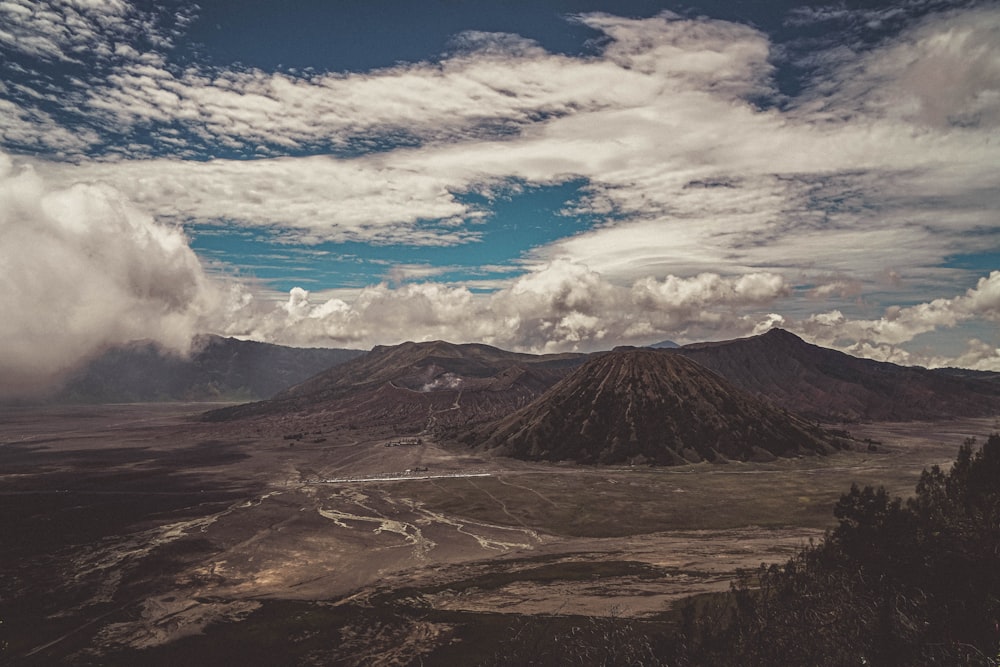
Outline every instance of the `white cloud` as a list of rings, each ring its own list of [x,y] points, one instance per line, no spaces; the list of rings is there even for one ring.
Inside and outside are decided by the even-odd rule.
[[[810,296],[817,299],[824,299],[834,297],[845,299],[859,296],[863,290],[862,284],[857,279],[833,279],[823,282],[817,285],[809,291]]]
[[[668,276],[663,282],[650,277],[637,281],[632,288],[632,299],[639,308],[676,314],[697,312],[707,308],[725,305],[744,307],[773,303],[777,298],[788,295],[789,290],[781,276],[768,273],[747,274],[736,278],[723,278],[717,274],[703,273],[689,279]]]
[[[896,347],[924,333],[953,327],[970,320],[1000,320],[1000,271],[995,271],[979,279],[976,286],[967,290],[964,294],[949,298],[941,298],[907,307],[889,306],[879,319],[851,319],[839,310],[816,313],[792,326],[820,345],[835,346],[848,345],[851,350],[859,355],[893,361],[908,358],[906,353]],[[939,360],[932,365],[943,365]]]
[[[670,12],[665,12],[657,17],[643,20],[630,19],[606,14],[589,14],[578,17],[580,22],[602,32],[611,39],[603,56],[629,72],[635,70],[655,77],[673,89],[709,89],[722,96],[737,100],[757,95],[774,93],[769,79],[773,69],[769,62],[770,49],[766,36],[749,26],[707,19],[685,20]]]
[[[95,132],[86,130],[78,131],[69,130],[56,121],[51,115],[39,109],[26,107],[6,99],[0,99],[0,145],[13,145],[31,149],[51,151],[57,156],[78,154],[96,143],[100,139]]]
[[[987,371],[1000,372],[1000,348],[995,344],[989,344],[978,339],[974,338],[969,340],[966,350],[956,359],[938,359],[930,365],[935,366],[952,366]]]
[[[586,59],[553,55],[527,43],[491,36],[437,64],[406,65],[364,74],[316,75],[308,79],[256,71],[172,74],[159,67],[131,65],[121,70],[116,85],[96,91],[116,123],[141,123],[174,119],[204,134],[204,139],[295,146],[403,131],[429,143],[345,160],[326,156],[201,162],[167,159],[38,166],[64,181],[108,181],[160,218],[283,228],[293,239],[455,245],[477,240],[483,212],[456,196],[513,180],[539,186],[582,178],[589,182],[586,200],[576,203],[576,210],[617,217],[596,229],[534,250],[530,258],[543,264],[565,256],[622,285],[645,276],[802,271],[849,274],[867,288],[883,270],[927,270],[949,256],[978,250],[982,242],[969,234],[996,226],[991,214],[1000,206],[1000,184],[993,166],[1000,155],[982,129],[925,127],[913,119],[859,107],[850,95],[834,95],[822,110],[805,103],[788,111],[758,110],[742,98],[765,90],[771,70],[767,37],[742,25],[665,16],[640,21],[594,14],[580,19],[610,36],[603,53]],[[865,57],[873,62],[902,48],[933,50],[936,35],[947,37],[958,19],[949,15],[932,19]],[[852,72],[865,91],[907,75],[899,66],[877,74],[860,65]],[[474,128],[510,121],[517,132],[497,137]],[[977,40],[957,41],[955,48],[978,50]],[[996,11],[976,14],[984,25],[1000,16]]]
[[[431,278],[440,267],[400,266],[384,283],[330,299],[294,289],[280,309],[238,288],[210,318],[217,328],[282,342],[360,345],[414,338],[474,340],[539,351],[668,337],[738,335],[783,322],[816,339],[885,358],[905,358],[904,345],[925,332],[997,317],[997,284],[992,275],[964,295],[933,300],[916,294],[957,294],[969,284],[969,272],[940,269],[945,258],[996,246],[996,212],[1000,207],[997,50],[989,47],[1000,22],[996,7],[933,15],[863,55],[838,54],[807,94],[786,107],[761,110],[746,99],[772,94],[772,46],[764,34],[743,25],[668,15],[640,20],[593,14],[576,18],[607,36],[601,51],[585,58],[555,55],[518,36],[467,32],[455,40],[456,52],[435,63],[406,64],[366,73],[293,75],[254,69],[171,68],[162,57],[107,38],[134,29],[168,47],[160,28],[114,1],[104,6],[65,2],[83,18],[78,38],[108,51],[113,74],[67,102],[89,130],[61,128],[55,116],[15,102],[0,102],[0,130],[6,143],[72,153],[100,144],[100,133],[147,129],[177,156],[260,147],[259,156],[299,150],[366,153],[354,159],[324,155],[244,160],[126,159],[151,149],[124,145],[118,158],[72,164],[28,159],[48,185],[37,185],[40,199],[65,190],[69,210],[91,200],[127,198],[125,219],[151,214],[138,228],[195,222],[264,228],[291,242],[352,241],[376,244],[453,245],[480,241],[486,211],[459,196],[468,192],[489,193],[507,184],[552,185],[573,179],[586,182],[585,197],[569,207],[604,218],[591,230],[530,250],[520,259],[528,274],[487,284],[495,293],[482,295],[466,286],[404,282]],[[14,18],[0,43],[44,59],[69,61],[83,54],[58,18],[42,13],[30,23]],[[97,35],[94,11],[108,18],[109,32]],[[25,4],[3,3],[10,17]],[[49,222],[51,212],[28,216]],[[390,147],[402,137],[410,148]]]
[[[485,342],[509,349],[543,352],[599,349],[620,344],[644,344],[659,336],[692,327],[716,328],[721,324],[741,323],[746,310],[773,303],[786,289],[780,277],[764,273],[730,277],[706,273],[687,280],[671,276],[661,282],[648,278],[629,287],[616,286],[583,265],[558,260],[524,274],[492,294],[475,294],[466,287],[427,283],[413,283],[394,288],[385,283],[363,288],[352,299],[343,295],[314,303],[307,291],[297,287],[271,311],[261,308],[242,333],[269,341],[307,345],[326,344],[365,346],[415,340],[443,339]]]
[[[201,141],[243,151],[260,144],[282,150],[310,148],[341,148],[355,144],[362,149],[412,136],[424,141],[506,138],[544,117],[559,117],[609,105],[634,104],[651,95],[640,82],[649,78],[649,73],[633,72],[605,59],[576,59],[554,55],[513,36],[479,34],[473,39],[466,35],[463,50],[437,63],[404,64],[367,73],[297,75],[253,69],[230,70],[190,67],[180,72],[166,66],[138,61],[125,64],[103,82],[97,82],[81,104],[110,128],[155,126],[176,121]]]
[[[432,172],[399,168],[382,155],[345,160],[322,156],[306,158],[279,158],[249,161],[219,160],[204,162],[177,160],[146,160],[117,163],[59,164],[37,164],[37,168],[61,182],[97,181],[115,184],[138,205],[162,218],[178,222],[195,221],[214,223],[224,220],[237,224],[287,228],[300,242],[357,240],[378,243],[408,243],[416,245],[451,245],[477,238],[475,232],[454,224],[458,219],[476,220],[478,213],[456,199],[449,186],[463,186]]]
[[[994,6],[931,16],[880,48],[844,63],[806,99],[806,105],[835,114],[849,112],[901,119],[929,128],[970,127],[995,128],[1000,122],[1000,56],[997,51],[997,33],[1000,28],[1000,14]]]
[[[208,281],[181,230],[159,224],[130,204],[120,193],[107,187],[79,184],[65,189],[53,189],[30,169],[16,166],[10,158],[0,152],[0,271],[5,279],[0,294],[0,340],[0,396],[26,394],[46,387],[85,358],[106,346],[142,338],[154,340],[169,348],[183,351],[221,305],[224,295]]]
[[[45,61],[83,63],[94,57],[108,59],[116,55],[139,55],[127,44],[131,40],[143,40],[163,50],[171,44],[169,31],[158,25],[156,15],[142,11],[126,0],[4,0],[0,5],[0,46]],[[183,11],[176,18],[182,25],[190,16]]]

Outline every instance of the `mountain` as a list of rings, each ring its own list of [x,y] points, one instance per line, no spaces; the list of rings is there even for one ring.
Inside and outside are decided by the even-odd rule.
[[[670,465],[691,461],[769,460],[775,457],[832,452],[844,443],[808,423],[738,389],[719,376],[687,358],[671,352],[644,348],[619,350],[596,355],[530,405],[493,424],[470,431],[461,438],[463,442],[507,455],[532,460],[565,460],[600,464],[636,462]]]
[[[1000,384],[1000,372],[975,370],[962,368],[948,367],[932,369],[933,374],[937,374],[982,381]]]
[[[394,346],[377,346],[369,353],[321,373],[274,396],[271,400],[217,410],[205,415],[210,421],[293,413],[324,413],[326,421],[347,420],[354,426],[392,426],[401,431],[420,429],[438,430],[498,418],[532,401],[585,359],[579,354],[535,355],[509,352],[483,344],[454,344],[442,341],[420,343],[408,342]]]
[[[349,360],[364,353],[356,350],[315,348],[297,348],[207,335],[196,338],[193,352],[187,359],[167,353],[153,342],[141,341],[109,349],[72,376],[52,399],[57,402],[90,403],[139,402],[170,400],[200,401],[205,400],[249,400],[266,398],[323,370]]]
[[[773,329],[762,335],[722,342],[690,344],[673,351],[717,372],[739,388],[769,400],[779,406],[807,417],[827,421],[905,421],[994,415],[1000,411],[1000,385],[972,377],[963,377],[916,367],[904,367],[889,363],[857,358],[840,352],[807,343],[795,335],[780,329]]]
[[[679,344],[671,340],[665,340],[646,346],[653,349],[674,349],[680,347]]]
[[[375,428],[403,433],[430,432],[450,438],[471,437],[479,445],[494,435],[476,432],[476,425],[506,424],[509,416],[533,402],[585,363],[620,353],[535,355],[510,352],[486,345],[436,341],[375,347],[369,352],[321,372],[264,400],[205,413],[211,422],[254,417],[268,420],[280,430],[347,428]],[[775,416],[758,406],[764,398],[773,406],[817,420],[929,419],[994,413],[1000,403],[1000,386],[994,383],[861,359],[809,344],[786,331],[774,330],[760,336],[719,343],[695,344],[676,349],[643,349],[632,354],[652,353],[659,364],[692,360],[716,373],[706,372],[710,380],[661,369],[665,377],[677,377],[669,384],[651,382],[644,391],[684,397],[684,392],[676,387],[690,377],[695,394],[720,381],[737,397],[722,406],[746,402],[739,389],[757,397],[745,413],[769,420]],[[812,451],[810,442],[794,447],[779,444],[799,436],[777,437],[773,446],[750,437],[759,431],[735,417],[733,424],[704,407],[705,421],[741,438],[712,431],[701,434],[710,441],[709,449],[688,447],[694,451],[676,455],[693,458],[764,456],[763,452]],[[700,432],[686,424],[674,425],[678,437]],[[666,426],[650,417],[650,438]],[[630,442],[631,434],[610,433],[609,437]],[[653,460],[673,460],[673,455],[660,452]],[[569,407],[562,407],[559,414],[576,415]],[[708,398],[699,399],[697,405],[712,403]],[[614,405],[597,411],[610,414]],[[583,418],[593,424],[589,411]],[[528,449],[542,455],[533,444]],[[807,427],[794,420],[799,430]],[[600,461],[599,452],[590,457]]]

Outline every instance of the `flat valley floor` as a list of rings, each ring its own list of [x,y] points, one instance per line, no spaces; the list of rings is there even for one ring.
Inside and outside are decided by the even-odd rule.
[[[677,600],[727,589],[737,569],[784,561],[833,525],[832,507],[851,484],[884,486],[895,495],[910,496],[922,468],[950,464],[963,440],[999,430],[996,418],[928,423],[850,425],[853,437],[878,443],[839,454],[763,463],[698,464],[669,468],[532,464],[443,447],[428,437],[383,430],[364,430],[284,419],[209,424],[198,419],[205,403],[0,409],[0,639],[0,662],[28,665],[328,665],[476,664],[491,659],[521,632],[544,651],[546,638],[601,618],[629,619],[636,624],[669,624]]]

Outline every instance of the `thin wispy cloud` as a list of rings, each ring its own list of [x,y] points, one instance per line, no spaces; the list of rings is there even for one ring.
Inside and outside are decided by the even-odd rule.
[[[217,331],[288,343],[363,346],[412,338],[476,340],[527,350],[592,349],[616,344],[743,335],[780,323],[816,341],[878,358],[995,367],[995,342],[967,333],[959,357],[906,348],[921,335],[995,321],[992,295],[1000,204],[1000,150],[993,136],[1000,118],[1000,66],[995,45],[1000,13],[993,5],[920,3],[855,11],[837,7],[801,7],[780,18],[772,32],[732,20],[695,18],[668,10],[645,19],[616,16],[613,9],[565,17],[566,25],[588,30],[592,38],[575,53],[559,52],[520,34],[472,29],[454,34],[444,50],[414,61],[369,70],[268,68],[213,62],[181,53],[185,30],[197,20],[197,9],[180,4],[144,12],[127,3],[66,2],[38,3],[32,15],[20,1],[0,5],[9,26],[0,38],[11,74],[0,90],[2,142],[14,159],[9,174],[29,167],[48,192],[72,191],[78,183],[110,193],[158,226],[253,233],[281,247],[315,248],[377,268],[368,287],[347,289],[295,270],[301,288],[277,295],[265,282],[232,278],[212,296],[215,310],[190,321]],[[573,232],[547,237],[507,233],[504,263],[429,259],[432,248],[477,250],[497,242],[498,196],[569,185],[578,189],[555,215],[580,221]],[[797,41],[777,33],[833,25],[841,45],[812,32]],[[202,256],[240,269],[241,255],[235,244]],[[413,259],[385,263],[380,248],[412,247]],[[215,264],[204,280],[222,282]]]

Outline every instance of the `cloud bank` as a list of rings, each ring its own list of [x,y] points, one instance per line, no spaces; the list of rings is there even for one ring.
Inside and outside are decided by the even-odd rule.
[[[159,223],[110,186],[78,183],[66,188],[52,186],[29,167],[3,155],[0,168],[0,267],[8,279],[0,296],[0,306],[7,315],[0,323],[0,335],[7,343],[0,352],[0,398],[45,390],[82,362],[107,347],[137,339],[151,339],[183,355],[195,333],[208,331],[286,344],[360,347],[414,340],[444,339],[483,342],[510,349],[538,352],[605,349],[620,344],[645,344],[667,336],[689,340],[754,334],[782,325],[813,341],[858,354],[905,363],[999,369],[997,348],[977,339],[958,358],[917,357],[898,347],[924,333],[954,327],[966,321],[1000,321],[1000,271],[991,272],[962,294],[905,307],[892,306],[878,319],[851,318],[837,309],[798,319],[781,305],[797,292],[806,295],[848,289],[838,280],[807,292],[776,273],[757,271],[732,276],[706,272],[690,276],[643,277],[624,285],[568,258],[537,265],[491,292],[475,292],[468,287],[429,282],[383,282],[345,295],[318,298],[297,286],[278,304],[253,285],[205,271],[180,228]]]
[[[537,352],[588,351],[626,343],[643,344],[666,331],[681,331],[693,327],[712,328],[737,321],[749,310],[770,304],[789,290],[780,275],[760,273],[731,278],[707,273],[687,279],[670,276],[663,280],[647,278],[628,287],[615,285],[587,267],[562,260],[535,268],[491,294],[477,294],[464,287],[452,287],[430,282],[405,284],[394,288],[385,282],[362,289],[351,302],[338,297],[316,302],[304,288],[292,288],[286,301],[244,323],[249,337],[307,345],[333,342],[343,346],[439,339],[479,341],[509,349]],[[746,320],[743,328],[753,328]]]
[[[159,219],[277,230],[284,242],[456,245],[478,242],[488,210],[464,196],[518,183],[536,187],[583,180],[585,196],[569,210],[610,220],[592,231],[532,250],[538,262],[570,258],[625,284],[647,275],[783,271],[792,268],[853,273],[869,285],[889,256],[903,259],[889,269],[926,271],[953,256],[977,251],[1000,203],[997,142],[990,140],[1000,103],[996,53],[984,47],[1000,27],[1000,9],[936,14],[854,59],[831,56],[823,77],[785,109],[756,107],[750,100],[778,96],[773,86],[772,46],[764,33],[734,23],[663,15],[643,20],[589,14],[576,19],[606,35],[602,51],[591,57],[558,56],[510,35],[477,35],[466,48],[436,63],[416,63],[366,73],[298,75],[247,70],[173,72],[162,65],[128,64],[89,90],[90,131],[133,126],[171,143],[174,158],[41,164],[36,167],[59,182],[109,182]],[[230,142],[263,149],[253,159],[187,160],[185,155]],[[955,95],[945,95],[925,80],[928,67]],[[374,143],[338,153],[335,145],[353,146],[361,138]],[[299,149],[324,155],[292,155]]]
[[[0,271],[5,278],[0,295],[0,341],[0,397],[23,394],[44,389],[86,358],[108,346],[147,338],[179,352],[187,351],[193,334],[208,325],[207,317],[219,308],[222,291],[207,276],[180,229],[157,223],[109,186],[77,184],[66,189],[49,187],[31,168],[16,165],[9,157],[0,153]]]
[[[182,350],[191,332],[205,330],[283,343],[364,347],[410,339],[474,340],[529,351],[588,350],[627,343],[733,337],[785,326],[813,341],[867,356],[910,363],[998,368],[997,341],[979,331],[956,357],[919,351],[911,344],[925,334],[996,322],[999,276],[992,268],[955,260],[998,248],[1000,76],[996,45],[1000,10],[990,5],[932,13],[917,21],[838,9],[796,10],[790,20],[812,23],[835,20],[894,21],[907,26],[871,45],[852,44],[810,54],[812,77],[794,98],[779,93],[774,72],[783,50],[758,29],[725,21],[664,14],[639,20],[595,13],[572,17],[601,36],[587,56],[559,55],[517,35],[471,32],[456,36],[453,51],[437,59],[364,72],[277,72],[172,61],[168,55],[190,14],[179,10],[140,11],[127,2],[0,2],[0,47],[24,55],[26,84],[0,83],[0,137],[23,155],[0,169],[1,260],[7,281],[0,304],[11,316],[0,327],[7,345],[0,370],[15,386],[40,386],[105,345],[148,337]],[[563,214],[598,221],[577,234],[535,245],[527,241],[515,260],[488,280],[445,280],[443,267],[414,262],[387,268],[387,280],[358,290],[275,291],[206,272],[180,229],[201,223],[288,244],[349,243],[370,247],[373,263],[380,247],[464,247],[483,242],[498,191],[583,183]],[[78,69],[63,87],[40,73],[52,63]]]
[[[941,298],[911,306],[890,306],[879,319],[850,319],[838,310],[815,314],[797,323],[796,327],[818,344],[844,347],[858,356],[872,357],[904,364],[912,363],[938,366],[955,365],[986,370],[1000,370],[1000,358],[995,350],[977,339],[969,340],[969,349],[956,360],[937,358],[915,358],[913,354],[897,347],[925,333],[954,327],[965,321],[978,320],[1000,323],[1000,271],[992,271],[988,276],[980,278],[975,286],[961,295],[949,298]]]

